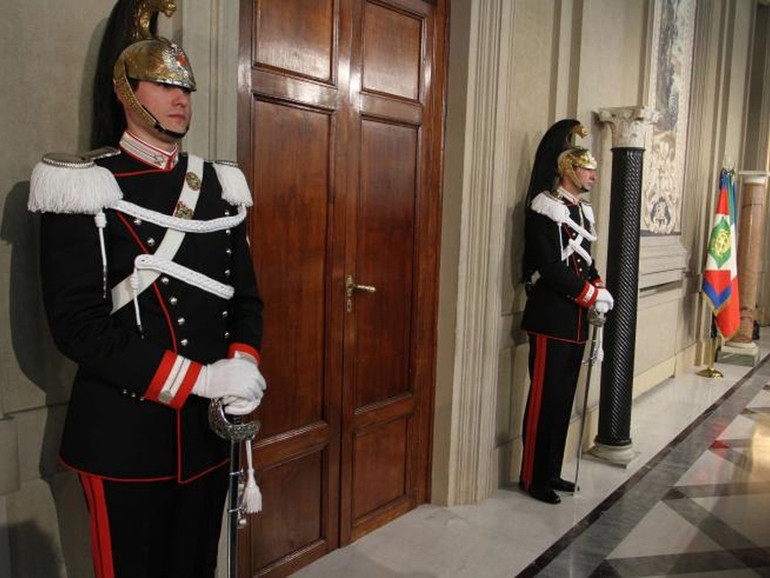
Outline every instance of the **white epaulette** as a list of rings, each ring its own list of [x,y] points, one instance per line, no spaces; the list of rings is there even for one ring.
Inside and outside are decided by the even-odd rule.
[[[31,177],[28,211],[44,213],[63,213],[96,215],[106,208],[115,206],[122,197],[122,193],[112,173],[108,170],[95,164],[94,160],[119,154],[118,150],[111,147],[106,147],[82,154],[46,153],[34,168]]]
[[[231,161],[217,160],[212,163],[222,188],[222,198],[229,203],[233,205],[241,205],[247,207],[253,206],[253,199],[247,182],[245,176],[237,164]]]
[[[564,203],[547,191],[539,193],[531,202],[530,207],[534,212],[544,215],[560,225],[570,219],[569,209]]]

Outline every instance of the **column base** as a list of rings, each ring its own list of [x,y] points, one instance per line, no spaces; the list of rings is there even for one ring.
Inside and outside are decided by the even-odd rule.
[[[588,453],[584,454],[586,458],[603,463],[620,467],[627,468],[631,462],[639,456],[640,452],[633,450],[632,444],[621,446],[613,446],[602,444],[597,442],[589,451]]]
[[[743,343],[745,342],[728,341],[722,345],[719,353],[718,360],[721,363],[737,365],[742,365],[757,366],[760,360],[760,354],[758,346],[753,342]]]

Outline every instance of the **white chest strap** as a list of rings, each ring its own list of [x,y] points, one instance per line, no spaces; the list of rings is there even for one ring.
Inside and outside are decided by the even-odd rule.
[[[155,282],[161,273],[153,269],[137,270],[111,289],[113,306],[111,310],[113,314],[134,299]],[[199,199],[203,172],[203,158],[193,155],[188,155],[188,164],[187,168],[188,174],[192,174],[196,178],[185,178],[183,187],[177,204],[177,208],[181,204],[189,209],[189,214],[192,215]],[[169,260],[173,259],[182,243],[186,233],[180,230],[168,228],[165,233],[163,238],[154,255],[159,258]],[[191,180],[194,184],[197,180],[198,187],[195,191],[190,185]]]

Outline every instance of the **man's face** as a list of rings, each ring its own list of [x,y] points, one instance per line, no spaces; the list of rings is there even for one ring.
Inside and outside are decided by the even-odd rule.
[[[134,91],[138,101],[168,130],[184,134],[188,129],[192,115],[191,104],[191,96],[189,90],[175,86],[146,81],[139,81]],[[128,125],[131,130],[133,124],[142,124],[132,117],[137,114],[127,108],[126,112]],[[165,141],[172,137],[153,131],[155,137]]]
[[[583,188],[586,192],[591,190],[596,181],[597,177],[596,170],[579,167],[575,167],[574,171],[576,176],[583,186]]]

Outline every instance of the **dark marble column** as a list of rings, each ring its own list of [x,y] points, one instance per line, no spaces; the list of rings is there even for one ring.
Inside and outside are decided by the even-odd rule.
[[[601,380],[598,432],[592,454],[604,460],[623,465],[635,458],[630,435],[638,298],[639,236],[643,167],[646,128],[657,119],[657,112],[641,107],[624,107],[599,110],[599,120],[608,123],[612,131],[613,149],[608,253],[606,277],[607,287],[615,301],[614,308],[608,315],[604,331],[604,357]]]

